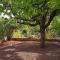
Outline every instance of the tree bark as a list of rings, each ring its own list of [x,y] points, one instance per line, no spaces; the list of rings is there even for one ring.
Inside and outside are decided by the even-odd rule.
[[[8,35],[7,38],[8,42],[9,41],[11,40],[11,36]]]
[[[40,40],[40,44],[41,48],[44,48],[45,46],[45,37],[46,39],[45,34],[45,28],[46,30],[45,25],[45,20],[46,22],[45,17],[45,16],[42,17],[44,18],[40,20],[40,35],[41,39]]]
[[[45,46],[45,28],[44,27],[40,27],[40,32],[41,36],[40,43],[41,48],[44,48]]]

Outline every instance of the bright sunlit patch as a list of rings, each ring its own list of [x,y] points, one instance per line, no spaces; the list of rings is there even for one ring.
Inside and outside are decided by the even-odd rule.
[[[10,17],[8,15],[4,15],[4,18],[10,19]]]
[[[48,54],[48,56],[52,54],[50,53],[46,53],[47,56]]]
[[[14,15],[12,13],[11,16],[12,17],[14,18]]]
[[[0,60],[4,60],[2,59],[0,59]]]
[[[4,7],[3,6],[3,4],[0,4],[0,6]]]
[[[2,12],[0,16],[1,17],[5,18],[10,19],[10,16],[6,14],[5,14]]]
[[[1,17],[5,16],[4,15],[3,11],[1,14]]]
[[[11,57],[11,54],[8,54],[4,57]]]
[[[15,49],[13,48],[8,48],[10,49],[6,49],[3,51],[15,51]]]
[[[24,60],[30,60],[28,59],[32,60],[36,60],[39,55],[39,53],[35,53],[29,52],[16,52],[16,55],[20,57]]]
[[[9,13],[11,11],[9,10],[6,12]]]

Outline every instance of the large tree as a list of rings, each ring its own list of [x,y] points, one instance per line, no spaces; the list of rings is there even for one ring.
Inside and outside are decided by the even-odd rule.
[[[2,7],[4,7],[5,10],[7,11],[10,10],[10,15],[12,17],[12,15],[16,18],[20,24],[26,24],[26,25],[35,26],[37,25],[41,26],[39,28],[40,28],[40,34],[41,34],[40,44],[41,44],[41,47],[44,47],[45,46],[45,39],[47,38],[45,37],[45,31],[46,29],[50,24],[53,19],[57,15],[58,15],[60,9],[59,9],[60,7],[59,6],[60,6],[60,1],[57,0],[19,0],[17,1],[17,0],[1,0],[1,2],[3,5]],[[13,14],[11,15],[11,14]]]

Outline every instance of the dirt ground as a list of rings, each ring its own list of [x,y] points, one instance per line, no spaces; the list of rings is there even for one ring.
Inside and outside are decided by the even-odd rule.
[[[0,60],[60,60],[60,42],[46,42],[46,47],[44,49],[40,48],[40,43],[36,41],[20,41],[22,42],[18,41],[10,41],[6,42],[2,43],[4,44],[0,44]]]

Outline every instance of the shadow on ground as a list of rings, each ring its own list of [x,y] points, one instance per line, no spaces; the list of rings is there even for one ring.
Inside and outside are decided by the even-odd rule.
[[[60,60],[60,43],[56,42],[52,43],[46,43],[46,47],[44,49],[40,48],[40,43],[38,42],[22,42],[24,43],[20,43],[12,46],[6,47],[2,49],[0,49],[0,60]]]

